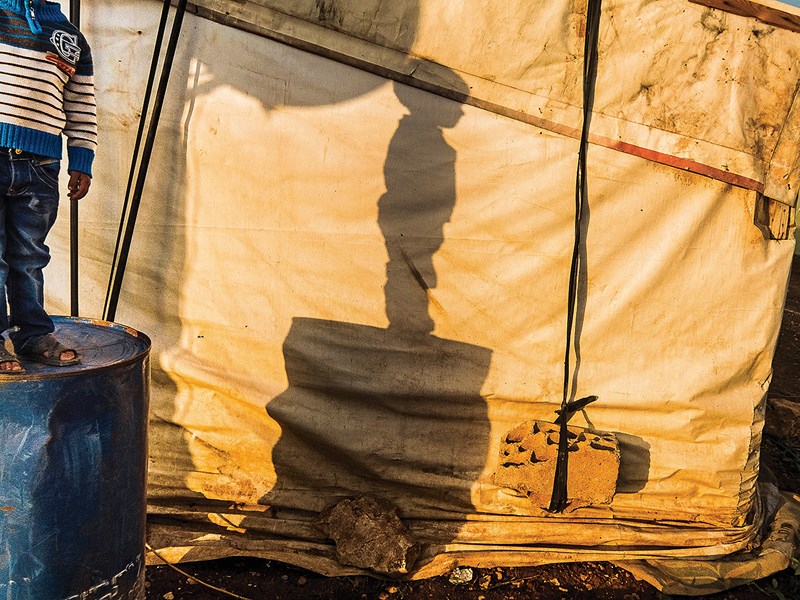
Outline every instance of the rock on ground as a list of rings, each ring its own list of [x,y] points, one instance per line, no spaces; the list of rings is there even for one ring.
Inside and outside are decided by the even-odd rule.
[[[784,440],[791,441],[800,440],[800,403],[780,398],[771,398],[768,400],[766,420],[764,432]]]
[[[316,527],[335,542],[337,559],[343,564],[369,569],[385,575],[397,575],[409,572],[419,554],[419,546],[400,519],[397,508],[389,502],[365,496],[354,499],[344,500],[322,512],[315,522]]]

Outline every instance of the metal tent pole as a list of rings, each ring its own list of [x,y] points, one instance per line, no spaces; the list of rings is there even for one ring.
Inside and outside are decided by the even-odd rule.
[[[104,318],[108,319],[109,304],[119,263],[119,258],[123,236],[130,209],[131,194],[136,174],[141,145],[144,135],[154,83],[158,72],[158,63],[169,14],[170,6],[170,0],[164,0],[153,51],[148,79],[142,105],[136,139],[133,151],[126,188],[126,192],[123,204],[107,288],[103,312]]]
[[[160,116],[183,20],[186,9],[187,0],[179,0],[176,11],[153,107],[153,111],[143,149],[142,156],[123,237],[120,245],[119,262],[113,270],[113,276],[111,288],[106,305],[105,320],[114,321],[129,252],[135,227],[136,220],[141,200]]]
[[[70,286],[71,308],[70,312],[71,316],[79,316],[79,209],[79,202],[70,200]],[[70,0],[70,20],[76,27],[80,28],[80,0]]]

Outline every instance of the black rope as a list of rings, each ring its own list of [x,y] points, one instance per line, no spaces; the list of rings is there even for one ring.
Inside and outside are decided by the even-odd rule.
[[[115,262],[113,266],[105,306],[104,319],[111,321],[115,319],[116,311],[139,208],[151,157],[160,116],[183,20],[186,9],[187,0],[179,0],[177,7],[167,48],[147,134],[144,145],[140,164],[127,217],[123,213],[120,228],[120,234],[123,228],[122,223],[125,222],[124,231],[121,241],[118,236],[118,249],[115,253]],[[165,0],[165,6],[169,6],[169,0]],[[145,118],[144,111],[141,120]],[[133,159],[135,164],[136,152]],[[154,57],[159,53],[155,51]]]
[[[569,398],[570,359],[572,348],[572,339],[577,298],[577,286],[580,261],[582,214],[584,204],[587,200],[587,163],[588,141],[597,71],[598,53],[598,38],[601,9],[601,0],[588,0],[586,20],[586,31],[584,52],[583,87],[583,120],[578,158],[575,195],[574,241],[569,280],[566,337],[564,367],[563,394],[561,407],[557,421],[559,425],[559,444],[552,495],[548,511],[561,513],[569,504],[567,496],[568,452],[569,445],[567,425],[570,415],[598,398],[594,395],[570,403]]]
[[[70,287],[71,307],[70,312],[71,316],[79,316],[79,209],[79,201],[70,201],[70,273]],[[70,20],[73,25],[80,29],[80,0],[70,0]]]
[[[164,0],[152,56],[151,65],[139,120],[139,124],[130,167],[126,190],[116,242],[111,271],[109,277],[104,308],[104,318],[108,320],[109,301],[117,268],[123,234],[128,216],[131,195],[139,154],[142,139],[144,135],[145,126],[151,97],[158,69],[158,64],[170,7],[170,0]]]

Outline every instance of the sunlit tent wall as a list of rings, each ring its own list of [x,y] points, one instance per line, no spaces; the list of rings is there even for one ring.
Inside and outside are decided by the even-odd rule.
[[[189,8],[175,59],[116,319],[149,333],[154,343],[149,505],[151,545],[174,561],[247,554],[280,559],[332,575],[356,572],[336,560],[333,544],[311,525],[322,509],[343,499],[367,494],[393,503],[423,549],[412,576],[445,573],[455,565],[522,565],[565,560],[712,559],[757,547],[783,498],[757,492],[758,454],[767,389],[794,244],[793,208],[799,183],[800,102],[797,98],[800,33],[681,0],[604,0],[602,10],[576,324],[575,396],[599,396],[569,424],[618,436],[621,467],[612,502],[555,513],[494,481],[502,437],[521,422],[554,421],[561,402],[569,272],[574,235],[576,161],[581,123],[586,1],[368,0],[202,0]],[[96,56],[101,140],[91,198],[81,204],[81,313],[100,315],[160,8],[160,2],[84,0],[82,19]],[[51,240],[57,257],[48,274],[50,308],[68,312],[66,212]]]

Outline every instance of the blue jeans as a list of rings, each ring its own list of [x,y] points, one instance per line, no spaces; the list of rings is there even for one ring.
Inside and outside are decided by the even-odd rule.
[[[54,330],[53,322],[44,309],[44,285],[43,270],[51,258],[45,240],[56,219],[59,199],[58,185],[59,161],[26,153],[16,154],[0,148],[0,333],[11,327],[18,327],[10,335],[17,352],[24,351],[26,344],[31,343]]]

